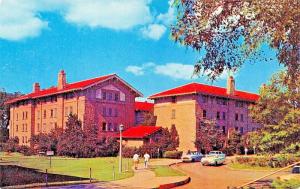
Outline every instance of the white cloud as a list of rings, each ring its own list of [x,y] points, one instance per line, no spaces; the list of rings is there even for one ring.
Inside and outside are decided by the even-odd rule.
[[[125,71],[133,74],[137,76],[139,76],[144,75],[145,71],[144,73],[145,69],[155,66],[156,65],[152,62],[147,62],[149,63],[146,63],[140,66],[130,65],[126,67]]]
[[[165,32],[166,31],[166,27],[164,25],[158,24],[151,24],[146,27],[142,29],[142,33],[145,38],[147,38],[151,39],[156,40],[160,39]]]
[[[34,37],[39,35],[42,29],[47,28],[47,22],[40,19],[36,11],[36,7],[34,1],[16,0],[2,0],[0,6],[0,38],[4,39],[13,40],[20,40],[29,37]]]
[[[136,66],[127,66],[126,68],[126,72],[129,72],[137,76],[144,75],[144,71],[142,67]]]
[[[164,13],[160,13],[157,17],[157,19],[156,17],[157,21],[162,23],[166,25],[167,26],[168,26],[174,22],[175,20],[175,8],[171,5],[173,4],[173,0],[170,0],[168,4],[169,4],[169,7],[167,12],[163,14]]]
[[[192,77],[194,69],[194,65],[190,65],[178,63],[168,63],[164,65],[157,65],[155,68],[154,72],[157,74],[168,76],[174,79],[181,79],[188,80],[192,79]]]
[[[65,15],[65,19],[69,22],[84,26],[86,25],[93,28],[96,27],[100,27],[113,29],[120,30],[128,29],[138,25],[143,25],[148,23],[152,21],[152,17],[148,3],[151,1],[145,0],[89,0],[68,0],[69,7],[66,11]]]
[[[127,30],[140,25],[145,25],[151,23],[153,19],[150,9],[151,0],[70,0],[1,0],[0,7],[0,38],[10,40],[20,40],[25,38],[38,36],[42,30],[48,27],[47,21],[42,19],[39,14],[45,12],[55,12],[62,15],[65,20],[70,23],[81,26],[87,26],[93,28],[105,28],[117,30]]]

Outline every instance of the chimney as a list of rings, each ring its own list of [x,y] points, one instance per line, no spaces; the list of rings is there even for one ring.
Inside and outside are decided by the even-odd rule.
[[[229,76],[227,82],[227,95],[234,95],[235,91],[235,81],[233,77],[234,76]]]
[[[38,84],[37,82],[33,84],[33,90],[34,94],[35,92],[39,92],[40,91],[40,87],[39,82]]]
[[[59,90],[64,88],[66,85],[66,75],[64,71],[65,70],[61,70],[58,75],[58,86],[57,87]]]

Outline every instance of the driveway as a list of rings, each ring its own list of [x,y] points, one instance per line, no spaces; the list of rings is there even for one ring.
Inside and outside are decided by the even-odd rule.
[[[237,170],[233,170],[229,168],[225,165],[214,167],[216,166],[203,166],[199,162],[195,163],[184,163],[172,166],[174,168],[182,171],[191,177],[191,182],[188,184],[177,188],[186,189],[227,189],[228,186],[232,187],[234,186],[238,186],[258,178],[272,172],[268,171],[259,171]]]

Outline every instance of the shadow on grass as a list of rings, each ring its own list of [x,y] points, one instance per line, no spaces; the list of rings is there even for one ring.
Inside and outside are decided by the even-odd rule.
[[[39,170],[22,167],[15,165],[0,165],[0,187],[7,186],[21,185],[37,183],[46,183],[46,173],[44,173]],[[47,176],[47,181],[50,182],[55,182],[74,181],[86,180],[89,178],[85,178],[70,176],[55,174],[48,173]]]

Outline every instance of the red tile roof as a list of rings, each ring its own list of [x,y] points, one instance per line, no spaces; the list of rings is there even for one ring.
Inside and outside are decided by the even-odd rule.
[[[148,98],[152,99],[169,96],[174,96],[188,94],[194,94],[199,93],[224,97],[238,99],[248,101],[256,101],[259,99],[259,95],[251,93],[235,90],[235,94],[228,96],[226,92],[226,88],[219,87],[215,86],[213,86],[197,83],[191,83],[179,87],[164,91],[153,95]]]
[[[18,101],[27,99],[31,99],[48,96],[56,94],[65,93],[71,91],[77,90],[81,90],[86,88],[99,82],[104,81],[112,77],[119,77],[115,74],[109,74],[111,75],[107,75],[91,79],[81,81],[72,83],[67,83],[65,87],[64,88],[59,90],[57,87],[53,87],[46,89],[38,91],[39,92],[32,93],[15,98],[10,100],[6,102],[6,104],[10,104]]]
[[[141,139],[149,136],[161,130],[161,127],[153,126],[133,126],[135,127],[131,127],[126,130],[122,132],[122,137],[124,138],[137,139]],[[119,137],[119,135],[115,135],[118,137]]]
[[[154,105],[153,103],[145,102],[135,102],[135,110],[138,111],[149,111],[153,110]]]

